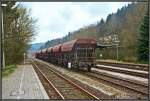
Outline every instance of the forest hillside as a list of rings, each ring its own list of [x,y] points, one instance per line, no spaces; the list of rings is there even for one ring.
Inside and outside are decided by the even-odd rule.
[[[60,38],[52,40],[47,41],[40,49],[41,49],[56,45],[56,44],[63,43],[70,40],[83,37],[92,37],[96,39],[97,41],[97,43],[105,45],[112,45],[119,44],[119,55],[118,59],[121,60],[126,61],[130,61],[135,62],[137,59],[137,51],[136,53],[137,48],[138,38],[140,34],[139,28],[141,24],[144,17],[145,12],[149,9],[148,8],[147,2],[140,2],[136,3],[132,3],[125,6],[120,9],[115,13],[109,14],[106,19],[106,21],[102,19],[101,19],[95,24],[88,25],[78,30],[73,32],[69,32],[68,35],[67,35],[62,38]],[[102,59],[116,59],[116,48],[114,45],[114,47],[103,49],[97,49],[96,52],[97,58],[100,58],[98,54],[102,54]]]

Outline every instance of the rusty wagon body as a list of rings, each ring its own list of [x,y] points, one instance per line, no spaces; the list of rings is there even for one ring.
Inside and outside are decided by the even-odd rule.
[[[37,58],[50,62],[56,64],[71,68],[79,70],[80,69],[87,69],[89,71],[92,69],[90,68],[95,66],[95,55],[96,43],[95,39],[89,38],[80,38],[78,39],[77,39],[63,43],[64,44],[59,44],[52,47],[48,47],[47,49],[44,49],[40,52],[42,53],[38,53],[40,57],[41,58],[37,57]]]

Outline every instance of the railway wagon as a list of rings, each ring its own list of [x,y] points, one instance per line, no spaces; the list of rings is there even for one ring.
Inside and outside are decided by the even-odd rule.
[[[52,53],[51,59],[52,63],[57,64],[61,64],[61,60],[60,62],[61,56],[61,44],[59,44],[52,47],[51,55]]]
[[[46,61],[51,62],[52,62],[52,58],[53,60],[52,56],[53,57],[52,51],[52,47],[48,47],[47,50],[48,60]]]
[[[36,52],[35,54],[35,58],[39,58],[39,52]]]
[[[71,68],[79,70],[80,69],[87,69],[89,71],[92,69],[90,68],[95,66],[95,55],[96,43],[95,39],[89,38],[79,38],[81,39],[76,39],[68,42],[62,43],[64,44],[59,44],[52,47],[48,47],[47,49],[40,50],[42,51],[38,53],[38,57],[37,58],[56,64]]]
[[[42,53],[41,55],[42,50],[38,50],[40,51],[36,52],[36,56],[35,54],[36,58],[41,59],[42,59]]]
[[[70,68],[79,69],[84,69],[84,68],[88,70],[89,71],[92,69],[90,68],[95,66],[95,57],[96,41],[94,39],[88,38],[83,38],[81,39],[76,39],[62,44],[61,49],[62,57],[62,61],[63,65],[67,66],[68,65],[70,64]]]
[[[47,48],[44,49],[40,51],[42,52],[40,53],[41,55],[41,59],[45,61],[49,61],[48,60]]]

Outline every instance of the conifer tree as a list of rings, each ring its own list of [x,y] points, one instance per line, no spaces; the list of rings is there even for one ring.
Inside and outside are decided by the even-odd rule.
[[[144,17],[143,22],[140,27],[140,36],[138,40],[138,50],[137,48],[138,56],[138,60],[141,61],[148,61],[149,51],[149,24],[148,11],[147,13]]]

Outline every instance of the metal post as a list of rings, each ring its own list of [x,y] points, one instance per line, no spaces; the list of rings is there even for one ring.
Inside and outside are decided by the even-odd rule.
[[[3,19],[3,6],[2,8],[2,47],[3,59],[2,58],[3,62],[3,70],[5,67],[5,59],[4,46],[4,28],[3,24],[4,26]]]
[[[119,41],[120,43],[118,36],[119,35],[114,35],[114,40],[116,47],[116,60],[118,60],[118,53]]]
[[[1,43],[0,43],[0,54],[2,58],[1,59],[3,59],[3,56],[2,55],[3,53],[2,53],[2,32],[0,33],[0,41],[1,41]],[[2,70],[3,65],[2,64],[4,63],[2,62],[4,60],[0,61],[1,62],[0,65]],[[1,10],[2,10],[2,6],[1,6]],[[1,22],[1,25],[2,25],[2,22]],[[1,27],[1,30],[2,30],[2,27]],[[1,17],[2,17],[2,16]],[[2,18],[1,18],[2,19]]]
[[[118,59],[118,44],[116,45],[117,49],[117,61]]]
[[[24,54],[24,66],[25,64],[25,52]]]

